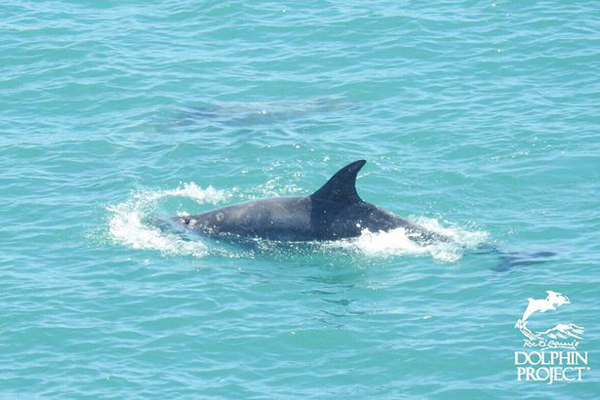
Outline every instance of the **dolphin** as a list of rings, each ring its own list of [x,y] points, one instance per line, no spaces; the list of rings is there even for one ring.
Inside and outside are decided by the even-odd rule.
[[[218,239],[238,238],[243,239],[265,239],[277,241],[329,241],[357,237],[366,229],[372,232],[390,231],[399,228],[404,228],[408,238],[419,244],[426,244],[435,241],[451,241],[448,237],[432,232],[397,215],[365,201],[360,198],[355,187],[357,174],[365,164],[366,160],[358,160],[347,165],[334,174],[322,187],[308,196],[294,197],[278,197],[238,203],[195,215],[175,217],[171,219],[177,226],[209,238]]]
[[[209,104],[184,108],[173,121],[176,126],[195,126],[208,123],[212,124],[220,124],[228,126],[240,126],[244,127],[262,125],[308,117],[314,114],[327,113],[346,110],[352,107],[352,103],[336,98],[320,98],[305,102],[270,102]]]

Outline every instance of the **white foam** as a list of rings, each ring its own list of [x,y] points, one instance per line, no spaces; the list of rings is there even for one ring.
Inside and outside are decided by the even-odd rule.
[[[125,202],[106,207],[110,214],[108,222],[110,239],[115,243],[136,249],[157,250],[166,254],[191,255],[197,257],[203,257],[208,254],[210,249],[201,241],[187,241],[175,234],[162,231],[158,228],[144,223],[145,218],[152,216],[156,209],[157,203],[161,199],[172,196],[178,196],[190,198],[200,204],[207,203],[217,204],[232,196],[232,191],[228,192],[217,190],[210,186],[204,189],[193,183],[183,183],[175,189],[159,191],[140,191],[134,192],[131,199]]]
[[[472,249],[485,242],[489,239],[489,235],[486,231],[473,230],[473,231],[454,225],[450,224],[447,226],[442,226],[438,219],[424,217],[412,217],[411,220],[420,226],[430,231],[449,237],[457,244],[466,249]]]
[[[425,245],[421,245],[411,240],[403,227],[386,232],[371,232],[367,229],[363,230],[361,236],[353,239],[347,239],[329,243],[325,246],[332,248],[341,248],[347,250],[359,252],[370,257],[390,257],[406,255],[429,255],[437,260],[445,262],[454,262],[460,259],[466,249],[474,248],[485,242],[488,236],[487,232],[479,231],[470,231],[454,226],[443,227],[438,220],[424,217],[413,218],[414,222],[432,232],[446,236],[452,239],[451,243],[441,242],[435,242]]]
[[[136,193],[134,197],[143,197],[146,202],[156,201],[164,197],[175,196],[187,197],[196,201],[200,204],[208,203],[217,204],[230,198],[237,189],[235,188],[230,191],[226,191],[218,190],[210,186],[204,189],[193,182],[189,183],[181,183],[179,187],[174,189],[154,192],[144,191]]]

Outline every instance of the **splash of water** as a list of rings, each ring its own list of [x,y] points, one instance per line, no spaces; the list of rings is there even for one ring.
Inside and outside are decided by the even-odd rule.
[[[203,241],[188,241],[173,233],[165,232],[145,222],[145,220],[155,212],[158,202],[162,199],[176,196],[189,198],[200,204],[209,203],[216,204],[223,201],[232,196],[233,191],[228,192],[217,190],[210,186],[204,189],[193,183],[183,183],[175,189],[159,191],[142,191],[134,192],[132,198],[128,201],[107,207],[110,214],[108,222],[110,239],[115,243],[135,249],[156,250],[168,255],[191,255],[195,257],[203,257],[210,253],[210,249]]]
[[[429,255],[438,261],[449,262],[455,262],[461,258],[465,250],[473,249],[487,240],[488,236],[487,232],[481,231],[470,231],[454,226],[446,227],[441,225],[438,220],[424,217],[414,217],[414,222],[430,231],[451,238],[452,242],[433,242],[426,245],[421,245],[411,240],[404,228],[400,228],[385,232],[371,232],[365,229],[360,236],[356,238],[327,243],[327,246],[361,253],[371,257],[392,257],[406,255],[416,256]]]

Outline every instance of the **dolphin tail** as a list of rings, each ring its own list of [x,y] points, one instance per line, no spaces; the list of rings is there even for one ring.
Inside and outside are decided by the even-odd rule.
[[[491,245],[484,245],[478,249],[478,253],[490,254],[494,254],[498,256],[498,264],[491,269],[497,272],[505,272],[517,267],[531,265],[541,264],[546,262],[553,257],[556,256],[556,253],[547,251],[537,252],[505,252]]]
[[[501,254],[499,258],[499,263],[492,270],[499,272],[504,272],[516,267],[541,264],[547,262],[551,258],[557,254],[553,252],[548,252],[523,253],[516,253],[516,252]]]

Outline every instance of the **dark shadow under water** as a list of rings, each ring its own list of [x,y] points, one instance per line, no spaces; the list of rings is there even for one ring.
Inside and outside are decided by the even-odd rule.
[[[323,113],[331,113],[339,111],[345,111],[351,108],[352,103],[336,98],[320,98],[302,102],[254,103],[239,103],[207,104],[182,108],[171,124],[175,126],[199,126],[210,124],[233,126],[248,126],[265,125],[302,118]]]

